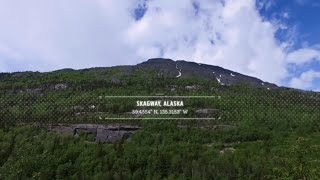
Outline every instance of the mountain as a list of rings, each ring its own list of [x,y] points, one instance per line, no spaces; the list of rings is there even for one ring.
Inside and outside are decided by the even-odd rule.
[[[132,66],[99,67],[79,70],[65,69],[47,73],[31,72],[4,73],[0,74],[0,179],[320,179],[320,120],[320,94],[283,88],[270,83],[216,66],[166,59],[151,59],[145,62]],[[182,101],[184,106],[169,107],[141,106],[136,104],[147,101]],[[147,112],[160,112],[152,114]]]
[[[53,76],[57,76],[57,81],[60,76],[68,74],[77,74],[85,76],[92,77],[92,80],[97,79],[104,79],[105,75],[113,71],[118,71],[113,78],[114,82],[123,77],[129,77],[135,72],[139,70],[148,72],[152,71],[165,76],[178,79],[187,79],[192,77],[196,77],[205,80],[210,80],[218,82],[221,85],[227,86],[241,84],[248,84],[256,87],[268,89],[275,89],[279,88],[277,85],[263,81],[254,77],[247,76],[218,66],[216,66],[185,61],[175,61],[170,59],[154,58],[142,63],[132,66],[99,67],[86,69],[77,70],[69,69],[71,68],[58,70],[51,72],[42,73],[36,72],[32,72],[0,73],[0,80],[5,81],[9,79],[17,81],[32,81],[32,79],[40,79],[47,78]],[[0,86],[1,89],[1,83]]]
[[[248,76],[217,66],[195,63],[196,62],[180,61],[175,61],[168,59],[154,58],[156,59],[150,59],[147,61],[137,65],[136,67],[158,71],[168,75],[175,76],[179,78],[188,78],[193,76],[197,76],[201,78],[208,79],[212,79],[219,82],[220,85],[233,85],[237,84],[246,83],[257,87],[270,88],[268,89],[274,88],[278,88],[278,86],[274,84],[266,82],[256,78]]]

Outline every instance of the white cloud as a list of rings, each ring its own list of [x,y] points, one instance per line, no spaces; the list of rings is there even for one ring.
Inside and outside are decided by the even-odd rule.
[[[36,0],[25,1],[19,0],[5,0],[0,2],[0,43],[5,44],[9,47],[16,49],[19,54],[24,57],[24,64],[28,65],[32,64],[36,70],[50,70],[67,67],[80,68],[95,66],[99,66],[114,65],[118,63],[136,63],[129,60],[135,58],[130,47],[126,47],[122,39],[122,33],[133,20],[129,10],[133,5],[124,0],[120,0],[111,4],[111,1],[101,1],[71,0],[67,1],[59,0],[55,1],[51,0],[46,1]],[[9,71],[14,67],[5,67]]]
[[[288,63],[301,64],[312,61],[313,60],[319,60],[320,62],[320,51],[316,49],[310,48],[302,48],[304,49],[299,49],[288,54],[287,59],[287,61]]]
[[[284,18],[289,19],[290,17],[289,13],[288,12],[284,12],[283,15]]]
[[[7,56],[0,64],[1,70],[6,71],[16,70],[12,63],[7,62],[14,60],[21,70],[40,70],[44,71],[67,67],[78,68],[97,66],[106,66],[124,64],[134,64],[155,57],[163,57],[175,59],[183,59],[221,66],[268,81],[280,84],[282,80],[288,77],[287,64],[304,62],[312,60],[314,56],[299,55],[303,49],[287,54],[292,42],[279,42],[275,37],[275,33],[284,27],[279,21],[266,21],[259,14],[255,0],[227,0],[223,1],[217,0],[177,0],[173,2],[169,0],[150,0],[146,2],[148,9],[144,16],[137,22],[133,16],[133,11],[142,0],[119,0],[115,1],[107,0],[94,0],[90,1],[82,0],[50,0],[46,1],[38,0],[2,0],[0,4],[0,44],[10,49],[0,48],[0,56]],[[269,8],[273,5],[268,1],[260,1],[259,6]],[[200,7],[196,10],[191,3],[196,2]]]
[[[258,1],[257,5],[258,9],[263,9],[268,10],[274,5],[275,1],[269,0],[258,0],[257,3]]]
[[[284,59],[285,55],[283,47],[274,39],[274,33],[278,30],[275,26],[268,22],[262,20],[256,9],[255,2],[251,0],[231,1],[226,1],[225,5],[216,1],[200,1],[200,10],[197,17],[193,17],[194,11],[190,2],[182,1],[178,1],[177,6],[172,6],[171,1],[154,0],[148,4],[149,9],[143,18],[137,23],[133,23],[129,29],[127,35],[129,42],[132,46],[143,47],[158,47],[158,52],[153,54],[160,54],[162,50],[164,57],[179,59],[184,59],[211,64],[216,64],[243,73],[261,78],[268,81],[279,83],[286,75],[285,63]],[[150,51],[139,51],[139,55],[143,58],[149,58]],[[213,46],[210,41],[214,42]],[[140,53],[145,52],[146,54]]]
[[[315,71],[311,70],[308,71],[303,73],[298,77],[291,79],[290,84],[289,83],[290,87],[291,87],[303,89],[307,89],[314,88],[313,86],[313,82],[318,79],[320,79],[320,72]]]
[[[14,50],[3,44],[0,44],[0,54],[9,58],[16,59],[20,59],[22,58],[20,54]]]

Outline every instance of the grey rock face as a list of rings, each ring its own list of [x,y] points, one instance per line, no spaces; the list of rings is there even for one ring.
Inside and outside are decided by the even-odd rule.
[[[47,127],[49,131],[64,135],[74,135],[74,128],[69,126],[59,125],[50,125]]]
[[[76,128],[74,132],[76,133],[74,134],[79,134],[79,135],[83,133],[86,134],[97,134],[97,129],[95,128]]]
[[[111,83],[117,85],[118,85],[122,84],[121,80],[117,78],[113,77],[111,80]]]
[[[189,91],[194,91],[200,89],[200,86],[194,85],[190,86],[186,86],[185,89]]]
[[[133,132],[129,131],[116,131],[105,129],[98,129],[97,131],[96,142],[99,143],[116,143],[129,138],[132,136]]]
[[[57,84],[55,85],[54,86],[54,90],[64,90],[68,88],[68,85],[64,84]]]
[[[220,111],[219,109],[199,109],[198,111],[197,109],[195,113],[199,116],[202,117],[206,117],[212,115],[219,115]]]
[[[40,95],[41,95],[41,94],[43,90],[44,89],[38,88],[34,88],[36,89],[27,89],[26,92],[31,94]]]
[[[120,142],[129,138],[138,130],[141,128],[137,126],[110,125],[86,124],[77,124],[71,125],[61,124],[59,125],[52,125],[48,126],[49,131],[55,132],[61,134],[68,135],[72,135],[76,137],[78,137],[82,134],[92,134],[96,136],[96,142],[99,143],[115,143]]]

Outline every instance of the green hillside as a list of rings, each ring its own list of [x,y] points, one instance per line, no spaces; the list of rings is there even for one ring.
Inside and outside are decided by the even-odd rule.
[[[320,179],[320,94],[283,88],[266,88],[241,81],[231,85],[220,85],[214,77],[205,77],[195,74],[184,74],[179,78],[162,68],[138,68],[134,66],[124,66],[108,68],[95,68],[83,70],[72,70],[68,69],[47,73],[23,72],[25,73],[0,74],[0,179],[198,179]],[[153,115],[148,115],[132,120],[117,120],[116,118],[133,117],[127,114],[134,108],[134,103],[138,98],[103,98],[111,96],[211,96],[220,98],[188,98],[184,99],[191,113],[183,117],[188,118],[195,117],[197,110],[207,108],[219,110],[219,115],[206,121],[199,118],[184,120],[152,120]],[[82,124],[111,124],[133,125],[141,127],[131,138],[114,143],[96,143],[89,133],[75,137],[49,132],[47,126],[54,124]],[[161,116],[169,118],[173,116]]]

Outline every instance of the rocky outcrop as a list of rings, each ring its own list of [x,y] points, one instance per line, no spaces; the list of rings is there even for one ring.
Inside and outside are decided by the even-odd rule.
[[[220,111],[219,109],[198,109],[200,110],[196,110],[195,112],[198,116],[202,117],[206,117],[212,115],[219,115]]]
[[[194,91],[200,89],[201,87],[197,85],[194,85],[190,86],[185,86],[185,89],[189,91]]]
[[[61,84],[63,83],[54,85],[54,90],[64,90],[68,88],[68,85],[66,84]]]
[[[91,134],[95,135],[95,142],[100,143],[115,143],[120,142],[129,138],[138,130],[141,128],[137,126],[123,125],[109,125],[87,124],[77,124],[69,125],[63,124],[59,124],[57,125],[51,125],[47,126],[48,130],[54,132],[65,135],[70,135],[78,137],[82,134]]]
[[[31,94],[38,95],[42,95],[43,91],[43,89],[41,88],[37,88],[33,89],[26,89],[26,91],[24,92]]]
[[[64,135],[75,135],[74,130],[74,128],[66,125],[50,125],[45,127],[46,129],[47,127],[49,131],[57,133]]]
[[[114,76],[111,80],[111,83],[117,85],[121,85],[122,83],[123,82],[119,79],[115,77]]]
[[[70,86],[67,84],[63,83],[59,83],[57,84],[44,84],[40,87],[38,89],[46,90],[47,92],[47,90],[52,91],[58,91],[65,90]]]
[[[97,128],[96,142],[101,143],[116,143],[129,138],[133,135],[133,131],[131,130],[115,130],[99,128],[98,130]]]

